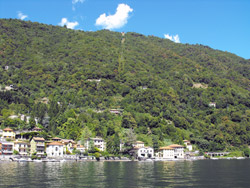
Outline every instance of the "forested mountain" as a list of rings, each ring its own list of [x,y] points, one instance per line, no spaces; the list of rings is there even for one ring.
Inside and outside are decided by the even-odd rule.
[[[205,151],[212,150],[232,150],[250,143],[250,61],[230,53],[214,50],[207,46],[200,45],[178,44],[166,39],[129,32],[122,33],[105,30],[90,32],[69,29],[62,27],[12,19],[0,19],[0,82],[1,86],[0,97],[1,127],[11,127],[15,129],[35,127],[34,117],[37,117],[39,123],[49,134],[79,140],[87,128],[92,136],[102,136],[105,140],[110,142],[118,136],[122,139],[126,139],[126,131],[131,127],[136,134],[138,139],[149,145],[164,145],[168,142],[182,143],[182,139],[189,139],[200,148]],[[21,113],[31,117],[29,123],[16,119],[10,119],[9,115],[20,115]],[[110,113],[109,109],[121,109],[121,114]]]

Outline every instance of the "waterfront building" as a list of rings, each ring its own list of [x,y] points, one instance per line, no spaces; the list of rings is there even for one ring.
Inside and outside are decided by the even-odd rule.
[[[30,142],[30,154],[32,154],[36,152],[36,155],[39,156],[44,156],[45,148],[45,139],[41,137],[33,137],[31,141]]]
[[[90,138],[86,140],[86,142],[85,146],[87,150],[90,150],[91,146],[91,142],[93,142],[93,146],[99,149],[101,150],[99,151],[104,151],[106,149],[106,145],[105,141],[101,138],[99,137],[95,137],[97,138]]]
[[[167,146],[163,147],[160,147],[159,150],[159,156],[158,157],[165,159],[174,159],[175,158],[174,155],[175,157],[174,152],[174,148]]]
[[[29,151],[30,145],[28,142],[21,141],[17,141],[15,142],[14,143],[14,150],[18,151],[19,153],[19,155],[23,156],[27,156],[29,155]]]
[[[63,157],[64,148],[62,143],[60,142],[50,142],[52,143],[48,143],[46,149],[47,157]]]
[[[151,147],[145,147],[137,148],[139,147],[134,147],[133,152],[135,157],[138,158],[152,158],[154,155],[154,149]]]
[[[5,128],[4,130],[3,128],[2,138],[7,139],[5,138],[15,139],[15,132],[10,128]]]
[[[176,144],[173,144],[168,146],[174,149],[174,158],[179,159],[184,159],[184,146]]]
[[[184,146],[175,144],[173,144],[171,145],[159,148],[159,154],[158,154],[160,158],[167,159],[184,159]]]
[[[8,142],[4,141],[2,142],[1,151],[2,155],[12,155],[13,153],[13,149],[14,143],[12,142]]]
[[[186,140],[183,140],[184,144],[189,151],[192,151],[193,150],[192,143],[191,145],[190,141]]]

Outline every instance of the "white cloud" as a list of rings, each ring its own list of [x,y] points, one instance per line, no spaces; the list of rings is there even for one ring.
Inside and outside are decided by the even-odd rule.
[[[168,34],[164,34],[164,36],[165,38],[170,40],[176,43],[180,43],[180,39],[178,34],[173,36],[172,36]]]
[[[86,0],[72,0],[72,4],[81,3],[82,3]]]
[[[86,0],[72,0],[72,10],[75,11],[75,5],[78,3],[82,3]]]
[[[22,20],[23,20],[28,17],[28,15],[24,15],[20,10],[18,13],[18,18]]]
[[[59,25],[62,26],[66,25],[67,27],[68,28],[73,29],[80,24],[76,21],[74,22],[69,22],[67,18],[62,18],[61,23],[60,21]]]
[[[101,26],[106,29],[115,29],[123,27],[127,22],[129,15],[129,13],[133,11],[133,9],[129,6],[125,4],[119,4],[114,15],[108,15],[108,17],[105,13],[100,15],[96,20],[96,24],[97,26]]]

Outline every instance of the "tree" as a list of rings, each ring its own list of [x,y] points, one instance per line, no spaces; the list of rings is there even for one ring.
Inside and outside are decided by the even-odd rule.
[[[107,143],[107,151],[111,154],[118,155],[120,150],[120,141],[118,133],[115,133],[115,135],[111,137],[108,138]]]
[[[86,140],[90,138],[92,135],[92,133],[90,129],[89,129],[86,125],[82,131],[81,140],[81,144],[84,145],[85,145]]]
[[[123,151],[128,154],[131,149],[132,151],[133,147],[134,143],[135,145],[136,139],[136,134],[135,134],[133,129],[131,128],[127,130],[125,134],[124,143]]]
[[[157,136],[153,136],[153,148],[155,152],[158,152],[159,150],[159,142]]]
[[[137,124],[135,120],[130,112],[124,112],[123,114],[122,127],[127,128],[136,128]]]

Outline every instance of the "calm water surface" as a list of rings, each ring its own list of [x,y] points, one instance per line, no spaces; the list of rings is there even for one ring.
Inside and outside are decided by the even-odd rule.
[[[27,163],[5,162],[0,162],[0,188],[8,187],[23,188],[32,187],[36,188],[53,187],[106,187],[110,188],[123,187],[148,187],[152,188],[159,187],[197,187],[201,188],[205,187],[209,187],[213,188],[218,187],[233,187],[231,188],[243,187],[250,188],[250,160],[203,160],[201,161],[188,161],[166,162],[75,162],[53,163]]]

